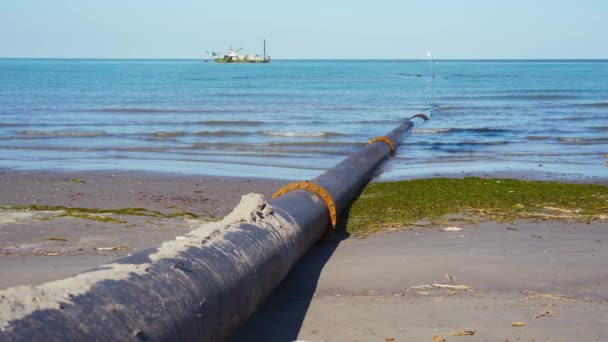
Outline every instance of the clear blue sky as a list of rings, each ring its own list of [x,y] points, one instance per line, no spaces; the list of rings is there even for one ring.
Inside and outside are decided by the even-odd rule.
[[[413,59],[424,58],[428,49],[438,58],[608,58],[608,0],[448,0],[354,1],[308,0],[304,1],[274,0],[225,1],[217,0],[99,0],[1,0],[0,5],[0,57],[135,58],[201,58],[204,50],[224,50],[231,44],[251,52],[261,52],[262,39],[267,37],[270,53],[275,58],[372,58]]]

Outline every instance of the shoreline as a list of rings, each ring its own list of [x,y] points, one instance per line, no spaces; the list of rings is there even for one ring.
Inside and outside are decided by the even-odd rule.
[[[142,206],[152,210],[162,210],[164,206],[181,205],[180,209],[187,211],[198,211],[201,215],[222,216],[228,213],[237,204],[241,194],[254,190],[268,197],[288,181],[280,179],[206,176],[175,173],[128,171],[107,171],[103,170],[91,171],[48,171],[44,170],[28,171],[17,171],[0,167],[0,185],[5,191],[0,196],[0,206],[11,205],[27,205],[36,204],[95,207],[100,208],[138,207]],[[163,196],[162,200],[145,198],[156,195]],[[213,205],[203,202],[210,201],[213,196]],[[182,198],[178,194],[191,194]],[[86,193],[78,194],[86,189]],[[64,186],[57,189],[56,185]]]
[[[207,222],[216,220],[228,214],[238,203],[242,195],[253,192],[269,197],[286,182],[285,181],[250,178],[205,177],[132,172],[12,172],[0,170],[0,208],[0,242],[0,274],[7,275],[0,278],[0,289],[26,284],[37,284],[66,277],[106,263],[137,251],[159,245],[163,242],[181,236]],[[143,212],[126,208],[144,208]]]
[[[401,181],[425,179],[446,178],[461,179],[469,177],[475,177],[487,179],[489,178],[508,179],[514,179],[526,181],[538,181],[557,182],[579,184],[608,184],[608,176],[604,177],[594,176],[588,176],[568,177],[561,173],[527,170],[514,170],[510,171],[487,171],[471,172],[449,173],[433,173],[418,175],[406,178],[383,178],[382,174],[373,182],[382,183],[401,182]]]
[[[603,177],[597,176],[586,176],[578,174],[570,174],[555,172],[549,172],[537,170],[506,170],[439,173],[435,172],[423,173],[410,176],[404,176],[394,177],[390,176],[390,169],[386,170],[381,167],[369,183],[384,183],[399,182],[411,180],[443,178],[463,179],[469,177],[514,179],[526,181],[552,181],[566,183],[597,184],[608,184],[608,176]],[[280,178],[248,176],[249,177],[208,175],[195,173],[158,171],[112,169],[106,170],[76,170],[50,169],[38,169],[26,170],[0,167],[0,176],[7,174],[56,175],[77,175],[83,175],[87,174],[104,176],[109,175],[134,177],[145,176],[162,178],[169,177],[183,178],[220,179],[239,181],[246,180],[264,182],[274,182],[282,184],[301,180],[305,178]]]
[[[233,209],[243,195],[251,192],[260,193],[268,198],[288,181],[282,180],[186,175],[176,173],[101,171],[86,172],[18,171],[0,169],[0,186],[3,190],[0,198],[0,235],[0,273],[16,275],[0,282],[0,288],[28,283],[38,283],[70,275],[69,270],[84,270],[143,249],[152,247],[182,235],[204,223],[222,218]],[[40,276],[37,265],[39,258],[47,258],[46,263],[54,265],[53,271]],[[69,260],[73,256],[85,257],[79,267]],[[371,188],[388,183],[384,180],[373,179]],[[351,212],[351,223],[354,228],[357,224],[357,216]],[[145,208],[142,213],[128,208]],[[356,201],[352,208],[361,207]],[[594,184],[598,182],[571,182]],[[22,262],[18,262],[13,257],[21,258]],[[356,236],[359,232],[348,230]],[[393,226],[383,230],[395,230]],[[484,174],[489,177],[498,175]],[[513,174],[501,174],[506,177]]]
[[[569,340],[575,337],[568,323],[582,327],[586,338],[607,338],[598,322],[607,319],[608,273],[599,271],[608,251],[608,223],[604,219],[589,222],[530,220],[508,222],[460,220],[456,217],[460,232],[441,232],[450,222],[414,224],[406,228],[388,228],[368,236],[339,231],[328,240],[313,247],[232,340],[245,341],[250,336],[259,336],[261,340],[380,339],[411,340],[431,340],[434,335],[449,338],[450,333],[459,330],[475,330],[477,335],[490,340],[546,338]],[[255,192],[268,197],[288,181],[282,180],[202,176],[148,172],[88,172],[14,171],[0,169],[0,240],[0,291],[18,285],[34,285],[65,278],[110,262],[116,259],[179,237],[207,222],[219,219],[230,212],[244,193]],[[472,290],[417,289],[433,283],[470,286]],[[531,317],[547,310],[551,315],[536,320]],[[525,321],[526,327],[514,328],[510,322]],[[121,210],[134,207],[146,208],[125,214]],[[592,187],[606,180],[595,180],[585,183]],[[388,182],[375,180],[376,188]],[[105,209],[94,211],[81,211],[87,208]],[[34,204],[37,210],[25,210]]]

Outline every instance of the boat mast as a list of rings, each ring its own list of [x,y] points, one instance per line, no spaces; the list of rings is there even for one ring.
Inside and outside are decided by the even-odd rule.
[[[264,38],[263,42],[264,52],[264,60],[266,60],[266,41]]]

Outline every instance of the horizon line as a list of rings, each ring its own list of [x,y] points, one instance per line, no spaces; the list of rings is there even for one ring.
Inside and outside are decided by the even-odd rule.
[[[212,59],[206,58],[166,58],[144,57],[0,57],[0,60],[19,60],[17,59],[26,60],[163,60],[186,61],[202,60],[203,61],[212,61]],[[430,58],[434,61],[608,61],[608,56],[601,58]],[[428,58],[273,58],[274,61],[428,61]]]

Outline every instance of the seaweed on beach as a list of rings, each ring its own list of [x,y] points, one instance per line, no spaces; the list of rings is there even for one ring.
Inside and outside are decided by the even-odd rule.
[[[11,206],[2,206],[0,209],[11,210],[51,211],[63,212],[57,217],[72,217],[112,223],[125,223],[125,221],[105,216],[95,215],[93,214],[108,214],[132,216],[140,216],[160,218],[200,218],[199,215],[177,209],[176,212],[165,213],[158,211],[151,211],[145,208],[133,207],[117,209],[104,209],[77,207],[38,205],[15,205]]]
[[[441,178],[370,184],[350,208],[346,228],[348,232],[360,235],[365,235],[389,228],[405,228],[423,220],[432,226],[439,222],[446,223],[451,220],[448,215],[457,214],[466,216],[455,219],[459,221],[484,220],[511,221],[519,219],[536,220],[574,220],[586,222],[598,219],[604,220],[608,219],[608,186],[595,184],[580,184],[502,179],[471,178],[451,179]]]

